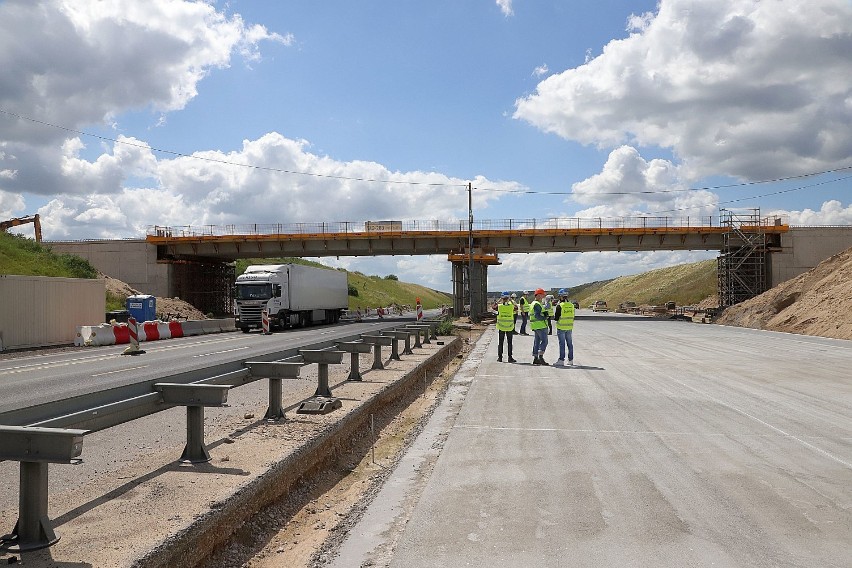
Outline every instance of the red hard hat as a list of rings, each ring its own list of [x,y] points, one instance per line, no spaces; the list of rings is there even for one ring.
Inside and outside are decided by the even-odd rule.
[[[535,295],[545,295],[546,293],[544,289],[540,288],[539,288],[535,290]]]

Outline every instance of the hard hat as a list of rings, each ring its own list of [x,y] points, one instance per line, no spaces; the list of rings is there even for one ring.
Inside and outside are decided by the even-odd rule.
[[[510,293],[506,291],[503,291],[501,295],[502,298],[508,298],[510,295]]]
[[[553,299],[553,295],[551,294],[547,294],[546,297],[548,299]]]
[[[509,296],[512,298],[516,298],[516,294],[514,293],[513,293]]]
[[[530,293],[530,292],[525,290],[524,292],[523,290],[523,295],[529,295]]]
[[[535,290],[535,295],[545,295],[545,293],[544,289],[540,288],[539,288]]]
[[[566,289],[563,288],[558,290],[558,294],[561,296],[563,296],[567,295],[567,293]]]

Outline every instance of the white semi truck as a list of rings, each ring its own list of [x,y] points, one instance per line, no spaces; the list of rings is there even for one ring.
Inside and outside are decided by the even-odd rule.
[[[347,272],[295,264],[255,265],[247,267],[244,273],[237,277],[235,282],[236,294],[235,325],[244,332],[262,328],[262,310],[268,310],[270,329],[312,325],[322,323],[334,323],[338,321],[343,310],[348,307],[348,285]]]

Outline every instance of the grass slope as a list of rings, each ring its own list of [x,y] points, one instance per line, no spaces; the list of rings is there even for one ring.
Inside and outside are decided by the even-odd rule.
[[[75,255],[54,253],[47,247],[43,246],[32,239],[17,235],[0,232],[0,274],[11,275],[61,277],[78,278],[97,278],[97,272],[88,261]]]
[[[639,305],[645,304],[659,305],[672,300],[679,305],[689,305],[696,304],[717,292],[716,259],[653,270],[642,274],[620,277],[612,280],[585,285],[572,297],[580,303],[581,307],[586,307],[596,300],[606,300],[611,310],[615,309],[621,302],[632,301]]]

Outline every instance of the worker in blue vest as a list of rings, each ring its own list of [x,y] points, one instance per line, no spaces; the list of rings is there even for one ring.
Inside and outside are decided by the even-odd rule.
[[[533,358],[533,365],[549,365],[543,358],[548,342],[547,327],[547,316],[542,301],[545,296],[545,292],[542,288],[535,289],[535,299],[530,305],[529,319],[530,323],[530,327],[534,334],[533,346],[532,350]]]
[[[575,315],[575,309],[573,303],[568,300],[566,289],[560,289],[558,293],[560,300],[555,309],[555,316],[557,335],[559,346],[559,358],[554,365],[561,366],[565,364],[565,349],[567,344],[568,351],[567,356],[567,361],[569,365],[573,365],[574,352],[572,335]]]
[[[514,325],[514,318],[515,304],[511,301],[509,292],[503,292],[501,295],[501,301],[498,305],[497,310],[497,328],[499,337],[498,344],[498,362],[502,362],[503,358],[503,346],[505,337],[508,347],[508,362],[512,363],[516,362],[512,355],[512,341],[515,330]]]

